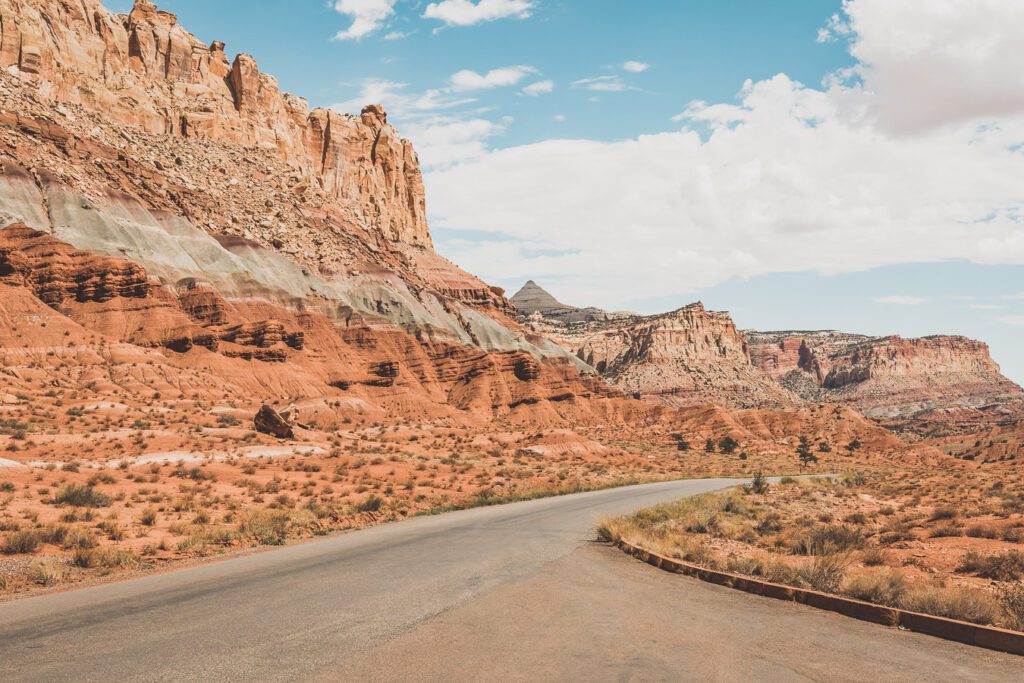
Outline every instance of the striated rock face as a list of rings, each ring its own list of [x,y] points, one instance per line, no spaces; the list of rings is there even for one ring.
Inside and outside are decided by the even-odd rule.
[[[319,109],[309,113],[305,100],[280,91],[275,77],[262,73],[253,57],[240,53],[229,63],[222,41],[204,45],[177,23],[176,17],[144,0],[138,0],[128,16],[112,14],[96,0],[61,2],[53,0],[0,0],[0,67],[11,67],[35,87],[42,100],[75,105],[104,114],[105,119],[149,133],[232,143],[273,151],[292,169],[298,181],[319,186],[329,199],[342,202],[345,215],[380,232],[389,240],[430,247],[425,210],[424,188],[417,157],[410,143],[399,136],[378,104],[367,106],[358,117]]]
[[[727,313],[709,311],[699,302],[663,315],[623,317],[613,320],[566,324],[554,316],[531,321],[536,330],[552,336],[622,391],[674,405],[714,403],[729,407],[791,407],[801,403],[799,399],[758,371],[750,362],[746,340]]]
[[[782,384],[809,400],[844,403],[889,426],[924,433],[955,432],[1009,419],[1020,413],[1024,403],[1024,390],[1003,376],[984,343],[958,336],[934,336],[917,339],[906,339],[896,336],[875,338],[829,331],[823,332],[749,332],[752,358],[755,364]]]

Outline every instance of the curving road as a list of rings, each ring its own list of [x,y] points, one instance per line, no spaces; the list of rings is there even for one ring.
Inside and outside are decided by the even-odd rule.
[[[716,479],[643,485],[421,518],[160,575],[0,604],[0,681],[39,681],[518,680],[1022,680],[1024,660],[861,622],[800,606],[761,598],[658,571],[605,546],[590,543],[596,518],[727,486],[735,481]]]

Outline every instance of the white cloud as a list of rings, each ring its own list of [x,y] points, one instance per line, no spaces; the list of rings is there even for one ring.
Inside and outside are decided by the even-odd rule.
[[[927,0],[845,0],[842,15],[834,17],[819,39],[850,38],[852,54],[860,61],[854,73],[864,80],[864,89],[872,94],[870,109],[885,130],[898,133],[912,133],[952,123],[1024,113],[1024,2],[1013,0]]]
[[[450,79],[452,89],[458,92],[512,86],[517,84],[528,75],[539,73],[534,67],[522,65],[516,65],[490,70],[484,75],[471,70],[462,70],[452,75]]]
[[[410,36],[414,33],[412,32],[392,31],[384,35],[384,39],[390,41],[400,40]]]
[[[443,168],[455,163],[478,158],[487,152],[487,139],[502,133],[511,119],[507,117],[501,125],[482,118],[433,117],[403,127],[402,133],[414,141],[420,160],[425,168]]]
[[[554,82],[550,80],[543,80],[531,84],[523,88],[521,92],[525,95],[534,97],[550,93],[554,90]]]
[[[558,114],[552,117],[554,121],[558,123],[562,123],[566,122],[567,118],[564,114]]]
[[[633,73],[641,73],[646,71],[650,68],[649,64],[643,62],[630,60],[623,63],[620,67],[625,71]]]
[[[1006,316],[998,318],[998,320],[1000,323],[1017,327],[1024,327],[1024,316]]]
[[[587,90],[601,92],[621,92],[631,89],[629,85],[618,76],[614,75],[604,75],[606,76],[591,77],[578,80],[571,84],[575,87],[582,88]]]
[[[1012,294],[1004,296],[1003,298],[1011,300],[1024,300],[1024,292],[1019,292],[1021,293]]]
[[[484,22],[507,18],[527,19],[536,5],[532,0],[479,0],[475,3],[470,0],[441,0],[426,7],[423,17],[439,20],[450,26],[469,26]]]
[[[333,5],[336,11],[351,18],[352,22],[349,28],[338,32],[335,36],[335,40],[350,40],[363,38],[379,29],[383,24],[394,12],[393,8],[396,0],[336,0]]]
[[[474,98],[453,96],[447,89],[433,89],[420,93],[411,93],[407,91],[407,84],[377,79],[367,79],[360,84],[360,93],[351,99],[332,104],[330,108],[342,113],[358,113],[366,104],[381,103],[394,118],[405,119],[441,110],[447,110],[474,103]]]
[[[971,304],[969,308],[976,310],[998,310],[1005,309],[1007,306],[996,304]]]
[[[887,296],[879,297],[873,300],[879,304],[909,306],[920,305],[927,302],[927,299],[919,297],[904,295],[891,295]]]
[[[682,130],[612,142],[557,140],[493,151],[429,176],[430,208],[435,226],[489,231],[511,241],[500,244],[475,241],[447,254],[464,267],[487,278],[559,278],[571,300],[613,307],[635,300],[714,285],[732,277],[812,269],[825,273],[847,272],[891,264],[961,258],[980,263],[1024,263],[1024,202],[1019,181],[1024,175],[1024,154],[1011,148],[1024,138],[1024,117],[1003,117],[997,126],[953,125],[899,137],[884,132],[866,111],[876,102],[870,92],[833,83],[825,89],[809,88],[782,76],[744,85],[737,103],[695,103],[681,116]]]

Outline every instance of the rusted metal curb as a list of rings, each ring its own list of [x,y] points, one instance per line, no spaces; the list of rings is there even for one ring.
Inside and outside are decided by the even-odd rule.
[[[678,560],[667,558],[621,540],[615,544],[627,554],[668,572],[685,574],[712,583],[767,597],[796,602],[861,620],[892,626],[957,642],[1018,655],[1024,655],[1024,633],[898,609],[834,595],[763,581],[749,577],[705,568]]]

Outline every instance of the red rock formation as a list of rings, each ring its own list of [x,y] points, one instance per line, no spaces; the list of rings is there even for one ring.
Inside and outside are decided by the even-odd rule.
[[[987,344],[957,336],[935,336],[908,340],[897,336],[877,338],[833,332],[794,332],[772,333],[750,332],[752,356],[756,365],[787,387],[810,400],[842,402],[887,425],[926,434],[971,431],[1024,412],[1024,390],[1001,375],[998,364],[991,359]]]
[[[702,304],[697,303],[670,313],[652,316],[636,316],[569,324],[548,320],[533,323],[537,329],[552,336],[607,378],[609,382],[626,393],[652,398],[673,405],[712,403],[733,407],[791,407],[801,403],[797,398],[768,379],[751,365],[746,342],[727,313],[707,311]]]

